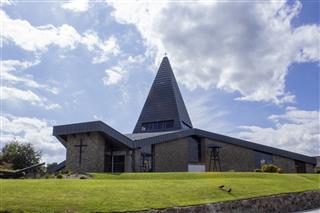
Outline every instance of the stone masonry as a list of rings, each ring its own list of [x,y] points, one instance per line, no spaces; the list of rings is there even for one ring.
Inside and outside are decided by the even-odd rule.
[[[256,152],[254,150],[245,148],[239,146],[212,140],[206,138],[201,140],[201,161],[198,163],[191,163],[194,164],[205,164],[206,168],[206,171],[209,171],[210,153],[207,147],[210,145],[216,145],[221,147],[220,152],[221,171],[228,171],[233,170],[239,172],[252,172],[257,168],[255,156]],[[187,137],[179,140],[155,145],[155,172],[165,172],[180,171],[178,172],[188,171],[189,158],[188,147],[189,145]],[[284,173],[292,173],[296,172],[295,161],[291,159],[275,155],[271,155],[273,163],[278,166],[282,169]],[[313,165],[306,164],[306,173],[313,173]]]
[[[155,153],[154,155],[155,159],[154,170],[156,172],[185,172],[187,171],[188,163],[188,142],[186,138],[185,139],[181,139],[176,141],[172,141],[167,143],[164,143],[156,144],[154,149]]]
[[[219,157],[220,155],[221,169],[223,171],[227,171],[232,170],[245,172],[252,171],[255,169],[254,157],[253,154],[254,154],[253,150],[247,149],[242,147],[224,143],[210,140],[211,139],[205,139],[205,148],[207,149],[208,145],[213,145],[213,144],[221,147]],[[206,163],[207,170],[207,172],[209,168],[210,154],[207,150],[206,153],[206,161],[203,163]]]
[[[274,164],[281,168],[284,173],[292,173],[296,172],[295,165],[295,164],[294,160],[293,160],[279,156],[275,155],[273,157],[273,164]]]
[[[88,172],[86,171],[95,172],[104,172],[104,160],[105,142],[103,137],[98,133],[91,133],[89,134],[84,134],[68,135],[68,141],[66,144],[67,155],[66,160],[66,169],[78,172]],[[84,147],[83,148],[81,164],[80,166],[79,162],[79,148],[74,146],[80,144],[80,140],[82,137],[83,144],[88,146]]]
[[[231,201],[220,202],[216,203],[199,205],[182,207],[176,207],[164,209],[157,209],[146,211],[138,211],[143,213],[227,213],[257,213],[255,212],[264,213],[270,213],[268,212],[278,213],[297,212],[306,210],[315,209],[320,207],[320,191],[318,190],[316,191],[311,191],[292,193],[282,194],[263,197]]]
[[[310,164],[306,164],[306,173],[314,173],[315,172],[314,169],[315,169],[313,165]]]

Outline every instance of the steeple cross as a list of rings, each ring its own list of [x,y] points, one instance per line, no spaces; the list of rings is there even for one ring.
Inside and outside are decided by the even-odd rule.
[[[83,148],[83,147],[87,147],[87,146],[85,143],[84,145],[81,137],[80,142],[80,144],[74,146],[79,148],[79,165],[81,165],[82,158]]]

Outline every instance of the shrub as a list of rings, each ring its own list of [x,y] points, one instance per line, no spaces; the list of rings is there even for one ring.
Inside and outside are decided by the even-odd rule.
[[[255,169],[254,172],[262,172],[262,170],[260,169]]]
[[[46,176],[45,174],[45,179],[51,179],[55,177],[51,174],[47,174]]]
[[[283,170],[279,167],[278,166],[277,173],[283,173]]]
[[[62,170],[61,173],[62,174],[64,174],[69,175],[73,173],[69,170],[67,168],[66,170]]]
[[[318,165],[316,168],[315,166],[314,172],[316,173],[320,173],[320,167]]]
[[[281,169],[279,167],[273,164],[265,164],[263,165],[262,165],[261,169],[263,172],[272,173],[277,173],[278,171],[278,169]]]
[[[62,179],[63,177],[63,175],[61,174],[59,174],[55,177],[58,179]]]
[[[83,176],[81,176],[80,179],[87,179],[87,177]]]

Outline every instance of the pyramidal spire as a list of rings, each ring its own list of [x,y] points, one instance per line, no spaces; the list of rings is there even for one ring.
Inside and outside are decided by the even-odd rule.
[[[138,120],[133,132],[134,133],[153,132],[170,131],[182,129],[192,128],[192,124],[188,113],[181,94],[176,80],[170,64],[169,60],[166,55],[162,60],[158,71],[154,81],[150,90],[146,101],[141,112]]]

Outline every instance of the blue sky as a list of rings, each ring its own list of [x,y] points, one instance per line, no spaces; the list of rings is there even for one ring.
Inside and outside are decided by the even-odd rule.
[[[63,160],[65,156],[65,148],[51,135],[53,125],[81,122],[95,120],[101,120],[123,133],[132,132],[162,57],[167,52],[193,123],[195,127],[309,155],[319,155],[319,60],[320,56],[319,49],[319,3],[315,1],[240,2],[162,2],[151,3],[146,1],[136,3],[113,1],[48,1],[44,2],[30,1],[10,1],[2,0],[1,11],[1,102],[2,106],[1,123],[1,145],[16,139],[22,142],[30,142],[43,152],[43,160],[50,162]]]

